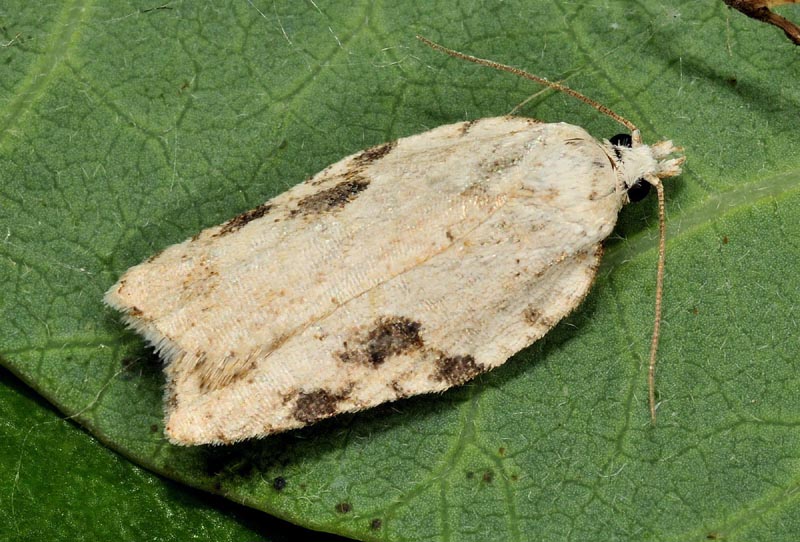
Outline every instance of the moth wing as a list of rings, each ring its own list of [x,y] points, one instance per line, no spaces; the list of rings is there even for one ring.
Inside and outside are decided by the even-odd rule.
[[[599,256],[599,244],[611,231],[622,200],[611,161],[603,147],[580,128],[562,124],[539,124],[527,119],[499,118],[446,126],[350,156],[260,207],[175,246],[126,273],[105,297],[109,304],[124,311],[126,320],[155,344],[168,363],[167,433],[175,443],[224,443],[299,427],[340,412],[358,410],[400,397],[442,390],[499,364],[537,338],[574,307],[589,289]]]

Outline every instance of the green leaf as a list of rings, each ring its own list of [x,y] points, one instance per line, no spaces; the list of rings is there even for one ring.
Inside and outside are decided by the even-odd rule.
[[[308,527],[366,540],[705,540],[794,540],[800,531],[800,372],[797,365],[800,250],[800,160],[796,140],[800,71],[796,49],[777,31],[730,11],[720,2],[432,2],[420,3],[239,1],[223,7],[197,2],[72,2],[50,4],[6,2],[0,10],[0,303],[0,356],[5,366],[110,447],[156,473]],[[446,394],[409,399],[298,431],[228,447],[177,448],[166,443],[161,427],[163,378],[158,359],[101,304],[102,294],[125,269],[167,246],[257,205],[351,152],[446,123],[506,113],[539,89],[524,80],[442,56],[413,39],[416,32],[463,51],[518,66],[568,84],[633,120],[649,143],[668,137],[686,149],[685,173],[667,184],[669,235],[664,321],[657,378],[660,403],[658,427],[648,424],[646,360],[653,315],[657,214],[654,202],[624,208],[593,291],[578,311],[504,366]],[[522,114],[581,125],[600,138],[622,131],[615,123],[570,98],[547,91],[523,107]],[[109,455],[92,442],[80,441],[81,457],[59,446],[62,438],[34,425],[27,468],[70,465],[85,455],[95,466]],[[169,482],[154,481],[115,460],[116,483],[148,488],[158,499],[171,491]],[[57,524],[59,501],[46,498],[40,521]],[[39,479],[18,502],[29,508],[45,491]],[[14,494],[14,466],[3,468],[4,495]],[[106,513],[89,498],[66,505]],[[66,476],[52,480],[59,492],[77,483]],[[800,20],[796,6],[786,6],[783,15]],[[122,493],[113,502],[135,499]]]
[[[240,541],[274,541],[297,540],[303,530],[225,501],[179,485],[140,468],[106,448],[52,410],[41,397],[37,396],[4,369],[0,369],[0,415],[3,439],[0,443],[0,538],[4,541],[60,540],[153,540],[181,542],[191,540]]]

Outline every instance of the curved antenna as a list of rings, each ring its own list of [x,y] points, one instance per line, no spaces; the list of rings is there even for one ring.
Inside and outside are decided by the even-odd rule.
[[[642,145],[641,134],[634,124],[605,106],[564,85],[556,82],[552,82],[519,69],[493,61],[472,56],[447,48],[417,34],[418,39],[433,49],[445,53],[450,56],[477,64],[508,72],[569,95],[583,102],[616,121],[631,131],[634,145]],[[650,182],[657,188],[659,215],[659,240],[655,303],[655,318],[651,343],[648,371],[649,405],[651,420],[654,426],[656,421],[655,372],[657,357],[657,351],[660,335],[665,259],[666,230],[665,217],[665,199],[662,184],[658,178],[656,183]]]
[[[658,197],[659,219],[659,236],[658,259],[655,300],[655,317],[652,337],[648,372],[649,404],[652,425],[656,424],[655,373],[662,312],[662,303],[666,246],[665,199],[663,186],[659,179],[655,185]]]
[[[446,53],[450,56],[471,62],[477,64],[508,72],[569,95],[583,102],[628,128],[632,132],[638,134],[638,130],[634,124],[605,106],[562,84],[545,79],[529,73],[523,70],[489,60],[476,57],[453,50],[438,44],[418,34],[417,38],[428,46],[435,50]]]

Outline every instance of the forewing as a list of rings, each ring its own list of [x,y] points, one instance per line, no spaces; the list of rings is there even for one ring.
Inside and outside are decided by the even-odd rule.
[[[579,302],[590,286],[599,256],[599,243],[611,231],[620,203],[613,167],[601,147],[578,127],[538,124],[527,119],[499,118],[447,126],[352,155],[258,208],[173,247],[127,273],[106,297],[110,304],[125,311],[128,321],[160,349],[168,363],[167,432],[179,443],[227,442],[301,426],[343,411],[363,409],[399,397],[445,389],[501,363],[540,336]]]

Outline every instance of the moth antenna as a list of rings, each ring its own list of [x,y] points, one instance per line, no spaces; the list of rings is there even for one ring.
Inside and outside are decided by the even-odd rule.
[[[654,426],[656,422],[655,379],[656,356],[659,341],[662,307],[663,283],[664,279],[666,234],[665,211],[665,198],[662,184],[660,178],[655,185],[657,191],[659,214],[659,250],[656,283],[655,306],[655,317],[651,345],[648,374],[649,402],[651,421]]]
[[[616,121],[627,128],[632,132],[638,133],[638,130],[634,124],[605,106],[562,84],[545,79],[529,73],[523,70],[489,60],[476,57],[453,50],[438,44],[422,36],[418,35],[416,37],[425,44],[433,49],[447,54],[450,56],[471,62],[477,64],[508,72],[566,94],[575,98],[594,108],[600,112]]]

